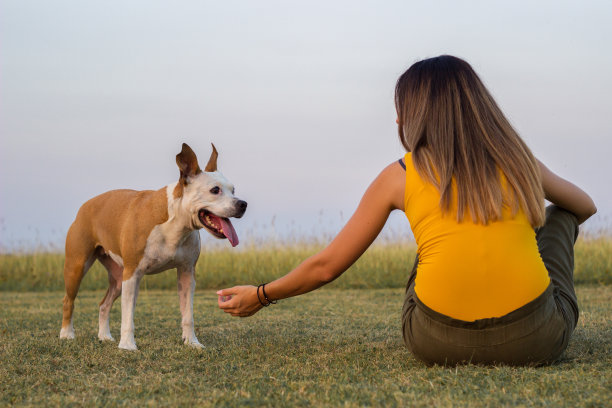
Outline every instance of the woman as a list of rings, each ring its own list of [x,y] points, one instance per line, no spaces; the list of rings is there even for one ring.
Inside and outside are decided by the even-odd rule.
[[[397,81],[395,97],[400,140],[408,152],[402,159],[387,166],[370,185],[355,213],[335,239],[321,252],[309,258],[284,277],[260,286],[239,286],[219,291],[219,307],[234,316],[249,316],[276,300],[306,293],[334,280],[356,261],[381,231],[391,211],[398,209],[406,213],[418,246],[418,255],[408,282],[402,316],[405,343],[415,356],[429,364],[484,363],[503,363],[517,365],[551,363],[561,355],[578,320],[578,309],[573,284],[573,248],[578,232],[578,226],[597,211],[592,199],[579,188],[554,174],[535,158],[507,120],[469,64],[454,56],[440,56],[415,63]],[[553,204],[545,210],[544,197]]]

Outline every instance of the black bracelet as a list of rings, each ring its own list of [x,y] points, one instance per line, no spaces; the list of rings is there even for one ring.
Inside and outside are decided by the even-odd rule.
[[[262,291],[265,299],[268,303],[268,305],[272,304],[276,304],[277,303],[276,299],[275,301],[271,301],[267,296],[266,292],[265,291],[265,287],[266,283],[265,282],[262,286]]]
[[[262,288],[263,284],[259,284],[261,285],[258,285],[257,290],[257,297],[261,305],[265,307],[269,306],[269,302],[268,304],[264,304],[261,299],[259,295],[259,290],[261,286]]]

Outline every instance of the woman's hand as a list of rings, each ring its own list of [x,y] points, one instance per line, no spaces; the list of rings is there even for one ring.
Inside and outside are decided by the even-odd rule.
[[[253,286],[237,286],[230,288],[217,291],[219,308],[233,316],[246,317],[253,315],[263,307],[257,296],[257,287]]]

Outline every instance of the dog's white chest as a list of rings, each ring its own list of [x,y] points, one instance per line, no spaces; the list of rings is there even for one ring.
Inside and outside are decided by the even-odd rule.
[[[200,237],[198,231],[191,231],[186,234],[175,233],[172,228],[165,224],[161,224],[154,227],[148,238],[143,257],[139,263],[137,270],[143,274],[155,274],[185,264],[194,264],[199,256],[200,248]]]

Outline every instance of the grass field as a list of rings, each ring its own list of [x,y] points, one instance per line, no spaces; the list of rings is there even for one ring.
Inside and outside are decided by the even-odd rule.
[[[579,325],[561,362],[550,367],[526,368],[464,366],[460,367],[427,367],[412,357],[402,343],[400,316],[407,270],[414,257],[414,245],[387,244],[374,246],[343,276],[323,290],[281,302],[247,319],[234,319],[218,310],[213,289],[244,283],[268,281],[282,275],[318,249],[321,245],[265,246],[235,250],[218,249],[202,255],[198,264],[196,296],[194,302],[197,335],[206,348],[198,351],[180,344],[180,319],[175,273],[169,272],[143,279],[135,317],[137,352],[120,351],[115,343],[97,341],[98,304],[107,285],[106,272],[97,264],[85,278],[75,306],[75,341],[60,341],[63,254],[45,253],[0,254],[0,405],[35,406],[90,406],[141,405],[164,406],[563,406],[612,407],[612,240],[608,238],[580,239],[576,247],[576,278],[581,314]],[[120,305],[118,301],[111,312],[111,329],[115,338],[119,337]]]
[[[577,291],[582,313],[579,325],[561,362],[549,367],[527,368],[463,366],[455,368],[427,367],[412,357],[402,344],[400,318],[403,289],[354,290],[324,290],[280,302],[247,319],[232,318],[216,308],[216,296],[212,290],[197,290],[195,300],[196,333],[206,349],[196,351],[180,343],[180,317],[177,294],[169,291],[142,290],[135,316],[137,352],[120,351],[115,343],[97,341],[97,304],[103,295],[102,291],[84,291],[77,298],[75,313],[76,340],[59,341],[62,292],[3,293],[0,302],[0,329],[2,340],[0,350],[0,405],[103,406],[113,405],[162,406],[460,406],[500,406],[609,407],[612,403],[612,328],[610,317],[612,286],[580,286]],[[119,336],[120,308],[116,303],[111,316],[111,329],[115,337]]]

